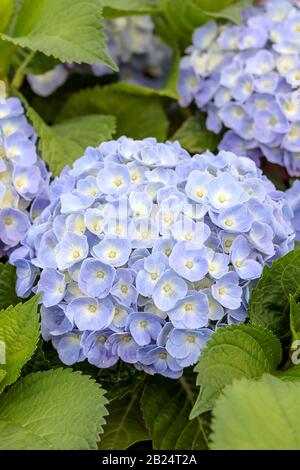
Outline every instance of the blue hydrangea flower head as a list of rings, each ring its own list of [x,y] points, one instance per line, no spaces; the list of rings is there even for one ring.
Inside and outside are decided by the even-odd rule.
[[[279,192],[250,159],[223,150],[216,156],[208,152],[191,157],[177,142],[158,143],[155,139],[135,140],[121,136],[118,140],[103,143],[96,149],[88,148],[85,154],[51,183],[49,191],[50,203],[35,220],[19,247],[12,253],[10,260],[17,268],[17,294],[26,298],[32,291],[41,293],[42,334],[45,340],[51,340],[63,362],[70,365],[85,359],[100,368],[110,367],[120,359],[150,374],[160,374],[172,378],[179,377],[185,367],[195,364],[212,332],[219,326],[244,321],[250,291],[260,277],[263,267],[293,248],[295,235],[291,221],[299,208],[296,204],[292,209],[283,193]],[[197,38],[199,45],[204,39],[200,34]]]
[[[0,81],[0,257],[18,245],[25,236],[33,220],[48,203],[48,195],[49,175],[44,164],[37,154],[36,147],[36,138],[34,130],[25,117],[23,106],[18,98],[6,97],[4,84]]]
[[[209,130],[219,134],[223,127],[227,129],[218,149],[228,150],[258,160],[263,156],[271,162],[284,166],[291,176],[300,176],[300,40],[300,3],[293,0],[265,0],[260,6],[244,9],[242,16],[242,23],[238,26],[229,22],[224,25],[218,25],[216,21],[211,21],[194,31],[192,45],[187,48],[186,54],[181,61],[178,88],[181,106],[187,106],[194,101],[199,108],[207,113],[206,125]]]

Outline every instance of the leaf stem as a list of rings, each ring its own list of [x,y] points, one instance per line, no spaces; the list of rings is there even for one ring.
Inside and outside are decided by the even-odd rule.
[[[25,76],[25,72],[27,67],[33,59],[36,53],[36,51],[31,51],[25,58],[16,71],[16,72],[12,81],[12,86],[16,89],[18,90],[21,86],[23,82]]]
[[[186,377],[181,377],[179,380],[180,383],[182,387],[186,393],[189,400],[192,406],[194,406],[194,396],[189,384],[185,378]],[[200,416],[197,416],[199,427],[203,436],[203,438],[208,448],[209,448],[209,443],[203,424],[202,420]]]

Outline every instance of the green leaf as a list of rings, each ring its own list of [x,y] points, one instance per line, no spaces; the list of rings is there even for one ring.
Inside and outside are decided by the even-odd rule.
[[[201,26],[211,19],[229,19],[234,22],[240,22],[240,14],[242,9],[249,5],[250,2],[246,0],[241,0],[237,2],[233,0],[161,0],[161,7],[168,22],[170,27],[175,35],[181,42],[184,47],[191,41],[192,32],[198,27]]]
[[[6,374],[6,371],[2,369],[0,369],[0,384],[1,382],[4,378]]]
[[[292,295],[290,295],[290,327],[292,334],[292,340],[300,340],[300,304],[297,303]]]
[[[20,300],[16,294],[15,285],[16,287],[16,271],[14,267],[8,263],[4,264],[2,263],[0,266],[0,310],[5,309],[11,305],[19,304]]]
[[[205,119],[203,115],[198,115],[189,117],[175,133],[170,140],[179,140],[182,146],[191,153],[201,153],[209,149],[212,151],[216,150],[220,139],[217,135],[207,130],[205,126]]]
[[[295,382],[285,382],[271,376],[266,375],[259,381],[244,380],[236,381],[225,389],[224,393],[218,400],[215,407],[211,438],[212,442],[211,449],[218,450],[300,450],[300,404],[299,400],[300,384]]]
[[[131,397],[125,397],[120,400],[114,400],[108,405],[109,416],[106,423],[101,441],[98,446],[99,450],[124,450],[137,442],[146,441],[150,439],[144,423],[139,404],[140,395],[138,390],[134,390]]]
[[[26,104],[27,114],[33,125],[39,137],[39,148],[44,161],[47,162],[54,175],[58,175],[63,168],[67,165],[72,165],[77,158],[81,157],[88,146],[97,146],[102,142],[111,139],[115,131],[115,120],[113,116],[88,115],[67,120],[60,123],[52,127],[48,126],[36,112],[36,111]]]
[[[13,0],[1,0],[0,7],[0,32],[5,31],[8,25],[12,15],[13,11]]]
[[[58,120],[91,114],[112,114],[116,117],[117,123],[117,136],[125,135],[137,139],[141,139],[152,136],[161,141],[165,140],[167,136],[168,122],[159,97],[154,93],[144,88],[124,83],[118,83],[102,87],[97,86],[91,89],[86,89],[72,95],[63,107],[59,115]]]
[[[2,39],[18,46],[43,53],[48,56],[52,56],[63,62],[71,62],[91,64],[101,62],[116,70],[116,66],[107,53],[105,42],[105,37],[101,23],[101,16],[102,6],[101,0],[58,0],[24,0],[16,19],[14,27],[10,34],[1,34]]]
[[[5,347],[5,364],[0,364],[0,369],[5,370],[6,375],[0,384],[0,393],[6,386],[15,382],[20,375],[22,368],[34,353],[39,337],[39,316],[37,312],[38,306],[39,296],[33,296],[30,300],[23,304],[19,304],[15,307],[11,306],[5,310],[0,312],[0,342],[4,343]]]
[[[141,403],[144,419],[152,440],[154,449],[159,450],[184,450],[188,449],[193,450],[207,449],[208,441],[208,430],[207,419],[202,416],[193,421],[189,421],[189,415],[196,397],[195,374],[186,371],[186,375],[177,381],[159,376],[149,377],[143,392]]]
[[[159,0],[102,0],[103,12],[104,18],[113,18],[119,16],[129,15],[134,14],[154,14],[159,12]]]
[[[270,329],[274,334],[280,338],[285,346],[290,340],[289,300],[290,294],[294,296],[297,302],[300,292],[300,249],[291,252],[273,263],[271,267],[266,266],[260,279],[250,298],[248,314],[252,322],[261,325]]]
[[[281,360],[281,348],[279,340],[270,331],[259,326],[239,324],[218,329],[207,343],[206,347],[202,352],[198,363],[194,370],[198,372],[197,383],[200,387],[200,392],[191,414],[191,420],[200,414],[212,409],[216,399],[226,385],[231,383],[233,379],[245,377],[250,378],[255,378],[260,377],[263,373],[274,372]]]
[[[97,442],[99,438],[99,434],[103,432],[104,417],[107,413],[105,406],[107,402],[102,389],[92,380],[79,372],[74,372],[70,369],[58,369],[45,372],[39,372],[29,375],[15,384],[7,393],[2,396],[0,403],[0,449],[15,450],[47,449],[54,450],[82,450],[97,449]]]

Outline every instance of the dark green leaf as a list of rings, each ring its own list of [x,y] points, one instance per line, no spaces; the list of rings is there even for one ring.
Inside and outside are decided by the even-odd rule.
[[[212,151],[216,150],[220,139],[217,135],[207,130],[205,124],[205,119],[203,115],[198,115],[189,117],[175,133],[170,140],[179,140],[182,146],[191,153],[201,153],[207,150],[211,150]]]
[[[2,263],[0,266],[0,310],[5,309],[11,305],[17,305],[20,301],[16,293],[16,272],[15,267],[8,263],[4,264]]]

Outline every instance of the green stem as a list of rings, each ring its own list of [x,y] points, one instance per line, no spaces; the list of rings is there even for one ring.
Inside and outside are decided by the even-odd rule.
[[[189,400],[192,406],[194,405],[194,396],[192,391],[185,377],[181,377],[179,380],[180,383],[185,392],[186,392],[188,400]],[[199,425],[199,427],[203,436],[203,438],[207,446],[208,449],[209,447],[209,443],[208,438],[205,431],[201,417],[202,416],[197,416],[197,420]]]
[[[36,52],[35,51],[31,51],[25,58],[23,62],[20,65],[16,72],[12,81],[12,86],[16,89],[18,90],[21,86],[23,82],[25,75],[26,69],[34,57]]]

